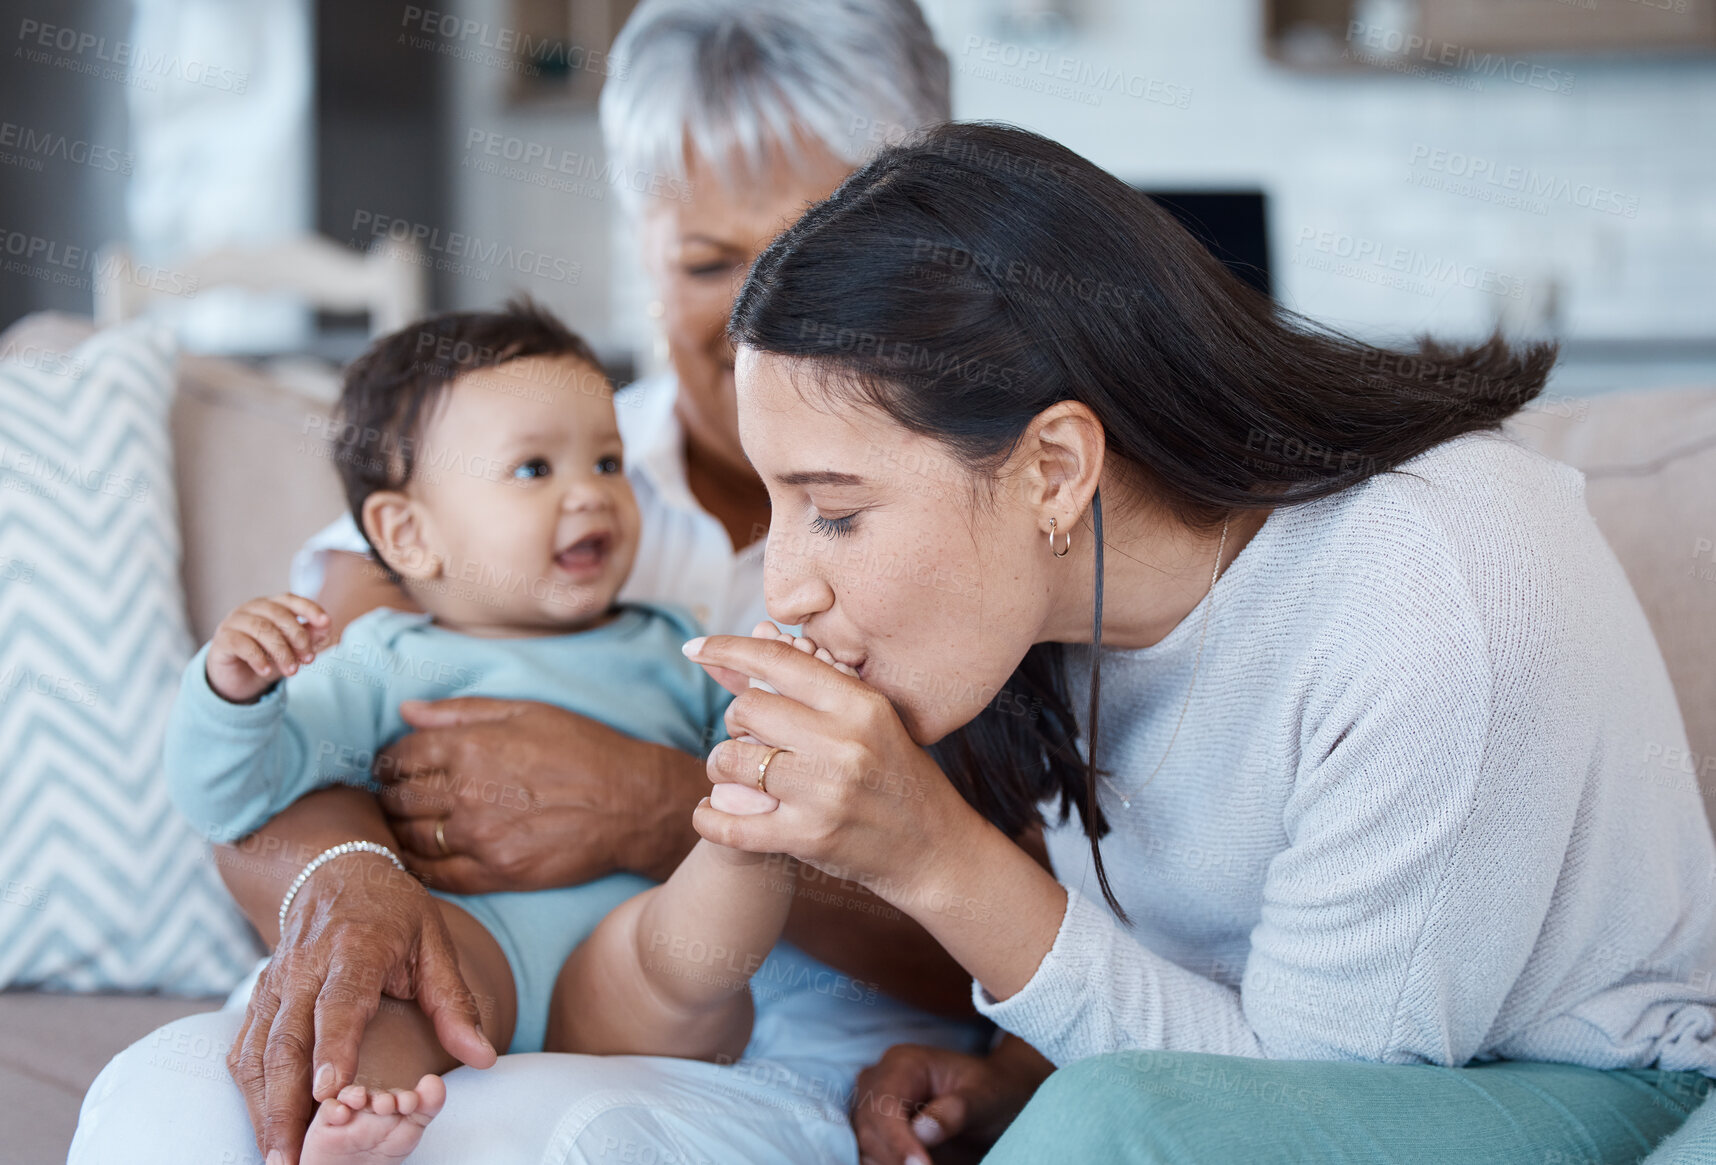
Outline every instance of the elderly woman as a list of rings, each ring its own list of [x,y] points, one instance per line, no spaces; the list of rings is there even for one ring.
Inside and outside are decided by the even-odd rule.
[[[633,876],[663,878],[696,842],[691,810],[709,789],[702,759],[633,740],[550,705],[464,701],[411,711],[418,727],[383,763],[379,774],[395,783],[381,804],[362,790],[328,790],[305,798],[222,859],[223,873],[243,908],[276,950],[252,992],[236,994],[231,1009],[170,1024],[114,1060],[90,1091],[71,1159],[80,1162],[294,1161],[316,1097],[326,1097],[353,1072],[355,1048],[382,992],[424,1010],[445,1047],[470,1065],[496,1063],[473,1018],[478,1009],[449,953],[449,939],[422,888],[372,877],[370,854],[321,864],[296,895],[283,933],[275,914],[291,880],[324,850],[349,840],[391,845],[436,887],[455,892],[530,891],[541,896],[543,933],[553,933],[559,960],[578,943],[591,923],[567,911],[557,888]],[[763,615],[763,535],[770,523],[769,498],[738,444],[732,349],[724,333],[735,294],[756,254],[888,139],[948,117],[948,65],[912,0],[655,0],[639,5],[613,52],[626,65],[609,80],[602,97],[603,132],[638,224],[672,372],[632,387],[618,401],[627,466],[642,511],[642,547],[624,597],[679,603],[717,632],[747,630]],[[969,1047],[974,1030],[962,972],[920,926],[840,877],[814,875],[801,888],[786,935],[789,944],[758,974],[756,1040],[736,1066],[637,1058],[509,1055],[485,1072],[454,1070],[447,1078],[450,1102],[412,1160],[507,1161],[853,1161],[848,1111],[856,1071],[898,1042]],[[293,586],[318,596],[341,623],[377,603],[405,604],[359,551],[364,546],[348,519],[305,548]],[[530,793],[523,799],[483,796],[499,772]]]

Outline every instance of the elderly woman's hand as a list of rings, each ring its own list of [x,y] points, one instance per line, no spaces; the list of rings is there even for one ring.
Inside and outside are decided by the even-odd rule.
[[[709,780],[758,786],[759,768],[767,759],[766,791],[781,802],[773,812],[742,815],[721,812],[706,800],[694,813],[693,822],[700,835],[721,845],[758,852],[785,852],[822,870],[859,883],[891,901],[912,897],[936,862],[955,852],[960,828],[984,824],[904,726],[888,699],[855,676],[792,646],[792,640],[714,636],[688,642],[685,652],[737,695],[725,713],[730,736],[711,752],[707,765]],[[774,690],[746,686],[753,678]]]
[[[480,1029],[478,1008],[458,969],[457,958],[443,918],[425,888],[380,855],[359,853],[340,856],[317,869],[293,900],[279,944],[254,988],[244,1021],[228,1055],[228,1068],[243,1093],[263,1156],[278,1150],[287,1162],[296,1162],[317,1101],[332,1097],[355,1078],[360,1040],[383,995],[415,1000],[432,1021],[438,1038],[448,1053],[475,1067],[489,1067],[497,1054]]]
[[[988,1056],[973,1056],[938,1047],[908,1044],[891,1046],[879,1062],[865,1069],[857,1078],[851,1118],[863,1165],[922,1165],[930,1160],[925,1149],[955,1140],[966,1146],[986,1148],[996,1141],[1053,1069],[1053,1065],[1022,1040],[1008,1034]]]
[[[408,701],[399,710],[413,730],[379,755],[374,774],[385,786],[379,798],[408,865],[439,890],[466,894],[534,890],[581,884],[623,869],[664,880],[696,843],[686,815],[702,791],[702,762],[678,750],[637,740],[585,716],[539,702],[463,697],[428,703]]]

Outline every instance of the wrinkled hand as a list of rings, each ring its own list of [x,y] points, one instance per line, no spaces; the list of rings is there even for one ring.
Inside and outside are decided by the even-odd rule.
[[[480,1030],[478,1008],[458,969],[452,941],[438,909],[424,888],[379,855],[349,854],[331,860],[315,872],[294,898],[279,945],[255,987],[242,1025],[227,1057],[228,1068],[242,1091],[263,1156],[277,1149],[295,1163],[317,1102],[333,1097],[355,1078],[360,1040],[383,995],[415,1000],[430,1019],[444,1048],[464,1063],[484,1069],[495,1062],[496,1052]]]
[[[653,874],[663,860],[669,870],[696,842],[686,820],[700,793],[700,761],[665,747],[644,743],[586,717],[543,703],[466,697],[428,703],[407,701],[400,714],[415,729],[378,756],[373,775],[385,786],[379,798],[409,866],[437,889],[463,894],[532,890],[581,884],[621,869]],[[663,785],[673,771],[681,774],[681,786]]]
[[[907,1044],[894,1046],[858,1076],[851,1119],[859,1146],[861,1165],[929,1165],[928,1149],[956,1138],[985,1148],[998,1139],[1052,1068],[1027,1045],[1008,1037],[994,1055],[979,1057],[930,1046]]]
[[[317,651],[332,641],[330,617],[318,604],[301,596],[286,593],[254,599],[240,605],[223,619],[211,641],[205,664],[205,673],[211,688],[225,700],[235,703],[250,703],[283,677],[294,674],[300,666],[312,662]]]

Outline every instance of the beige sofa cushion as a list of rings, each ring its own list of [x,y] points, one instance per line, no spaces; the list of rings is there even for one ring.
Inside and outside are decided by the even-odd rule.
[[[181,359],[178,398],[172,417],[184,549],[184,580],[193,634],[205,642],[227,612],[245,599],[285,591],[292,554],[307,538],[345,510],[344,497],[325,442],[329,404],[292,391],[251,368],[225,360],[188,356]]]
[[[1716,824],[1716,387],[1616,394],[1551,403],[1518,416],[1508,430],[1527,445],[1585,472],[1589,509],[1628,574],[1655,631],[1677,693],[1691,745],[1691,756],[1660,755],[1649,758],[1650,776],[1697,781],[1712,822]]]

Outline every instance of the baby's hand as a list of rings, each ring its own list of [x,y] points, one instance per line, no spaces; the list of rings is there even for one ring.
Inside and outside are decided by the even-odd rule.
[[[285,592],[270,598],[258,598],[240,605],[221,622],[209,647],[205,671],[210,688],[233,704],[252,702],[283,676],[294,674],[301,664],[308,664],[331,639],[331,619],[316,602]]]

